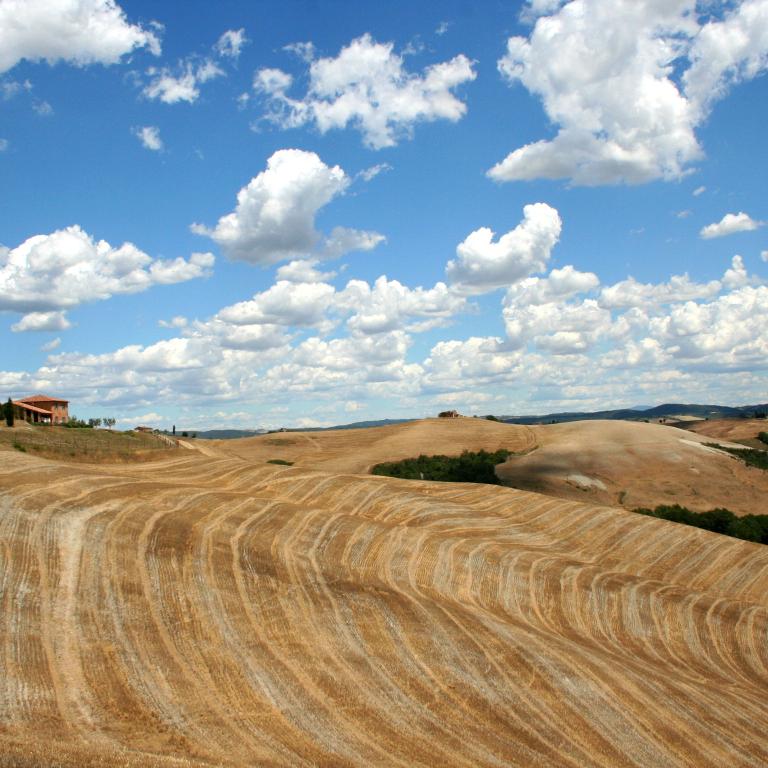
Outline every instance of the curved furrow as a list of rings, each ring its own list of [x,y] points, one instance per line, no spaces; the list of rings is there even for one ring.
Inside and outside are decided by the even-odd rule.
[[[191,450],[160,462],[120,466],[66,465],[4,453],[0,469],[0,755],[31,755],[29,765],[63,765],[494,766],[759,766],[768,764],[768,746],[761,731],[768,711],[768,553],[765,548],[634,514],[495,487],[406,481],[263,464],[213,447],[205,457]],[[314,449],[334,459],[326,440]]]

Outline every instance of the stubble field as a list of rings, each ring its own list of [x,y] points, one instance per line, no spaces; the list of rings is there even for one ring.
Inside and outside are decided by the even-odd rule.
[[[612,508],[501,487],[404,481],[361,474],[371,463],[417,454],[504,447],[536,456],[539,437],[528,429],[458,419],[452,423],[428,421],[383,432],[281,434],[235,443],[203,443],[158,462],[104,466],[49,461],[15,451],[0,453],[0,766],[481,766],[763,766],[768,760],[764,726],[768,713],[768,548]],[[272,457],[296,461],[292,468],[265,463]]]

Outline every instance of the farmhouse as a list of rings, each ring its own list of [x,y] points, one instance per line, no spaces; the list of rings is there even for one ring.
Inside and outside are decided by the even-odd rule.
[[[68,407],[69,401],[41,394],[12,401],[15,418],[32,423],[59,424],[65,423],[69,420]]]
[[[443,411],[438,414],[438,418],[459,418],[460,414],[455,410],[450,410],[448,411]]]

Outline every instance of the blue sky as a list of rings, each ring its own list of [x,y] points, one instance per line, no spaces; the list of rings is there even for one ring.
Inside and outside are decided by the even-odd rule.
[[[447,406],[469,414],[514,414],[677,401],[741,404],[765,401],[768,340],[768,210],[765,203],[768,41],[768,0],[697,4],[689,0],[533,0],[521,3],[190,2],[162,3],[98,0],[0,0],[0,330],[3,353],[0,390],[14,397],[40,391],[70,398],[75,414],[192,428],[325,425],[365,419],[430,415]]]

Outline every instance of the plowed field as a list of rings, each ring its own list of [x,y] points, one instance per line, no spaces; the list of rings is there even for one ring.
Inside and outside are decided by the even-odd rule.
[[[184,450],[163,461],[131,465],[64,464],[16,452],[0,452],[0,765],[9,766],[583,766],[766,766],[768,760],[768,548],[616,509],[499,487],[419,482],[352,474],[379,460],[481,447],[529,450],[537,443],[529,429],[510,429],[499,444],[501,425],[457,439],[460,427],[424,421],[409,440],[394,429],[389,445],[360,433],[266,436],[295,443],[203,444],[207,454]],[[270,457],[297,461],[293,468],[265,464]]]

